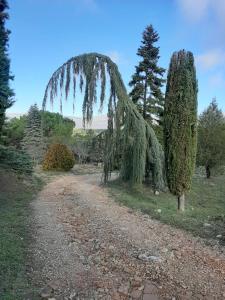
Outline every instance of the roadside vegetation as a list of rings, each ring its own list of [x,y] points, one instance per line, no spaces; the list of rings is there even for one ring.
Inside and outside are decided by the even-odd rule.
[[[1,165],[0,172],[0,184],[1,188],[0,199],[0,277],[0,299],[4,300],[23,299],[25,294],[29,292],[31,288],[28,280],[26,267],[28,262],[27,259],[27,252],[30,242],[30,233],[29,228],[31,211],[30,204],[33,199],[42,186],[41,180],[36,177],[15,173],[14,171],[4,170]]]
[[[149,191],[149,186],[146,185],[138,189],[133,188],[117,180],[110,182],[108,186],[111,194],[120,204],[127,206],[132,209],[140,211],[162,222],[188,231],[195,235],[205,238],[218,240],[221,244],[225,244],[225,207],[224,203],[225,187],[225,174],[215,175],[209,180],[204,176],[197,174],[193,177],[192,190],[187,195],[187,205],[185,213],[177,213],[177,198],[168,192],[158,194],[160,195],[155,195],[153,191]]]

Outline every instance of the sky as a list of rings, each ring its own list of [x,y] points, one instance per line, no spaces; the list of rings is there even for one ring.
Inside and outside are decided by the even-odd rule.
[[[140,59],[136,54],[142,39],[142,33],[147,25],[151,24],[158,33],[160,38],[157,44],[160,48],[159,66],[168,69],[170,59],[173,52],[184,49],[194,52],[199,87],[198,100],[198,109],[200,114],[208,106],[213,97],[217,98],[218,105],[225,112],[225,0],[110,0],[8,0],[10,8],[9,12],[10,18],[6,25],[11,31],[9,47],[9,53],[11,61],[11,71],[15,78],[12,84],[15,94],[16,103],[7,111],[11,113],[25,113],[32,104],[36,103],[41,107],[44,91],[50,77],[57,68],[71,57],[88,52],[97,52],[108,55],[118,66],[123,79],[129,92],[128,84]],[[64,106],[63,115],[72,116],[72,101],[68,101]],[[77,101],[75,115],[81,117],[81,95]],[[59,104],[55,103],[52,111],[59,111]]]

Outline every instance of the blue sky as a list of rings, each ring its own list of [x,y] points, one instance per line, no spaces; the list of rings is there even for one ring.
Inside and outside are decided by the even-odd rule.
[[[210,103],[212,98],[216,97],[220,107],[225,111],[225,1],[219,0],[112,0],[9,0],[10,10],[10,21],[6,24],[11,30],[9,54],[11,59],[11,69],[15,77],[13,85],[16,95],[16,102],[9,112],[26,112],[30,105],[36,102],[41,107],[45,87],[51,75],[60,65],[71,57],[84,53],[97,52],[109,55],[118,65],[125,83],[128,84],[138,60],[136,53],[141,41],[143,29],[151,23],[158,32],[160,37],[159,44],[161,57],[159,63],[164,68],[168,68],[170,58],[173,52],[182,49],[191,50],[194,54],[196,59],[197,75],[199,83],[199,113]],[[64,110],[64,115],[72,115],[72,103],[66,103]],[[81,112],[81,99],[78,99],[75,115],[80,116]],[[54,106],[54,111],[58,110],[58,102]]]

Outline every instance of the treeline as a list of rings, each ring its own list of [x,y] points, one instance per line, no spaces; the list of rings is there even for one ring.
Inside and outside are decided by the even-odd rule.
[[[135,104],[145,120],[150,123],[154,129],[157,136],[162,145],[164,145],[163,129],[165,126],[164,118],[170,108],[174,110],[172,118],[172,122],[175,122],[176,116],[186,109],[183,106],[179,112],[179,102],[176,108],[171,108],[175,101],[172,101],[169,105],[167,100],[167,109],[165,112],[165,96],[162,91],[163,84],[167,81],[163,77],[166,70],[157,64],[160,58],[159,47],[157,43],[159,40],[159,35],[154,29],[152,25],[148,25],[143,33],[142,38],[141,45],[138,49],[137,54],[141,59],[137,66],[135,67],[135,71],[129,84],[132,89],[130,93],[130,97]],[[207,108],[202,112],[198,118],[197,129],[197,151],[196,166],[204,166],[207,178],[210,178],[212,169],[215,171],[225,163],[225,116],[214,98]],[[177,84],[176,88],[178,91],[178,86],[182,87],[186,80],[184,76],[179,82],[178,68],[176,69],[175,78],[176,76]],[[179,137],[180,126],[177,125],[177,133],[174,141],[169,143],[178,143]],[[172,82],[171,81],[167,83],[168,87]],[[170,74],[168,74],[168,82],[170,79]],[[190,94],[188,100],[190,103]],[[173,61],[173,56],[171,62]]]
[[[62,143],[68,143],[71,137],[75,126],[75,122],[68,118],[62,116],[61,114],[44,111],[39,110],[36,104],[31,106],[27,114],[25,114],[19,117],[6,120],[2,133],[2,143],[7,146],[13,146],[18,149],[22,149],[25,144],[31,142],[35,133],[37,140],[41,140],[43,138],[45,143],[47,144],[59,142]]]
[[[96,162],[102,162],[103,158],[104,139],[102,137],[101,130],[88,130],[75,128],[75,122],[71,119],[60,115],[62,114],[39,110],[36,104],[31,106],[27,114],[19,117],[6,120],[6,121],[3,127],[1,139],[1,144],[7,147],[12,147],[19,150],[24,150],[32,159],[33,163],[41,163],[48,148],[53,144],[63,144],[70,148],[76,157],[77,163]]]
[[[5,122],[5,110],[13,104],[13,92],[9,86],[9,82],[12,77],[9,70],[10,63],[7,52],[9,31],[5,29],[5,21],[7,17],[7,1],[1,1],[0,8],[0,109],[0,129],[1,143],[6,147],[14,147],[16,155],[23,157],[26,152],[34,163],[41,163],[45,154],[50,160],[44,166],[54,165],[58,162],[58,158],[71,157],[71,152],[75,153],[79,162],[98,161],[104,161],[104,177],[106,182],[113,170],[119,169],[121,180],[130,181],[133,185],[142,183],[145,177],[151,174],[152,178],[152,185],[154,190],[164,190],[166,183],[172,193],[178,197],[179,208],[184,209],[184,195],[190,188],[197,157],[197,165],[204,165],[208,179],[211,174],[211,169],[225,163],[224,116],[214,99],[209,106],[197,119],[197,94],[198,90],[194,58],[193,54],[189,51],[181,50],[172,54],[166,80],[164,79],[165,69],[159,66],[160,50],[158,44],[159,36],[152,25],[147,26],[143,34],[141,44],[137,52],[140,59],[130,82],[131,91],[128,95],[120,74],[117,67],[108,56],[96,53],[84,54],[70,59],[54,72],[47,85],[43,101],[44,109],[49,97],[53,104],[55,94],[60,90],[67,98],[72,84],[74,99],[78,85],[84,91],[83,108],[83,119],[85,123],[91,120],[93,113],[93,107],[96,103],[100,91],[100,109],[102,109],[106,98],[106,79],[109,78],[110,88],[108,103],[108,128],[106,132],[98,135],[93,131],[74,130],[74,122],[58,114],[42,111],[35,105],[30,108],[28,115]],[[166,92],[164,96],[162,88],[166,81]],[[71,166],[73,161],[65,161],[66,166]],[[7,153],[5,147],[1,153]],[[99,80],[101,86],[96,86]],[[69,146],[69,150],[63,146]]]

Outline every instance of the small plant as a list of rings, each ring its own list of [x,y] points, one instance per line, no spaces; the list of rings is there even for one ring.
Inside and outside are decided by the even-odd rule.
[[[60,144],[52,144],[49,148],[45,156],[43,164],[43,169],[46,170],[58,170],[69,171],[74,166],[75,162],[74,156],[72,152],[66,145]]]

